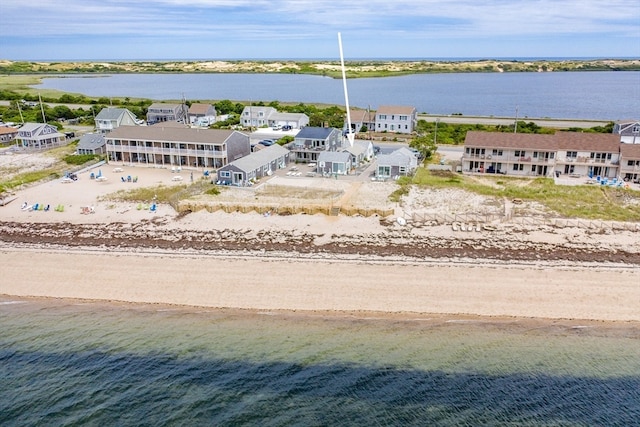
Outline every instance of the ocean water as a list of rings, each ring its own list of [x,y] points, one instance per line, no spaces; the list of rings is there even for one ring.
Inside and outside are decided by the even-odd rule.
[[[623,72],[606,71],[602,72],[504,73],[469,73],[421,74],[393,77],[348,79],[349,106],[376,109],[383,105],[414,105],[418,112],[441,115],[460,114],[471,116],[494,116],[526,118],[621,120],[637,117],[640,111],[640,72],[633,71]],[[161,100],[179,100],[184,97],[190,101],[231,99],[245,102],[270,101],[332,104],[345,105],[342,80],[312,75],[294,74],[121,74],[101,76],[68,75],[63,78],[46,78],[34,88],[51,89],[100,97],[128,97]]]
[[[20,299],[0,296],[0,426],[53,425],[163,425],[356,426],[494,425],[541,426],[640,426],[640,331],[637,324],[618,325],[517,319],[471,319],[424,316],[361,318],[212,309],[57,300]]]

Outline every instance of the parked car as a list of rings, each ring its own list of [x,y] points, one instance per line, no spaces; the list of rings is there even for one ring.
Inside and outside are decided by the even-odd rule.
[[[282,126],[282,130],[284,131],[287,131],[292,130],[292,126],[290,125],[286,125]]]
[[[270,139],[260,140],[259,144],[263,145],[267,147],[272,145],[275,144],[275,141]]]

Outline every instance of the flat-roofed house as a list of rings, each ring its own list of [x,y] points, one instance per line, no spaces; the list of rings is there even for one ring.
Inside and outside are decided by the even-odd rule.
[[[325,151],[336,151],[341,148],[342,138],[340,130],[335,128],[313,127],[307,126],[300,130],[291,143],[286,146],[292,153],[292,157],[291,161],[304,163],[317,162],[319,153]]]
[[[154,103],[147,108],[147,124],[154,124],[160,122],[174,121],[179,122],[186,122],[188,111],[185,104],[158,103]]]
[[[207,127],[216,122],[216,110],[214,106],[210,104],[198,103],[193,103],[189,108],[188,113],[189,119],[189,123],[193,125],[202,126]]]
[[[619,176],[620,150],[620,142],[619,135],[615,134],[587,133],[579,132],[558,132],[554,135],[558,144],[557,149],[556,170],[562,173],[584,176],[614,178]]]
[[[105,135],[107,152],[109,160],[113,161],[161,166],[185,166],[209,168],[219,168],[231,162],[246,156],[251,152],[249,138],[246,134],[232,130],[190,128],[182,127],[165,127],[159,124],[154,126],[131,127],[127,126],[119,128]]]
[[[254,180],[265,176],[269,176],[277,170],[285,168],[288,162],[290,152],[285,148],[277,144],[270,146],[234,161],[222,167],[217,171],[218,183],[227,185],[246,186]]]
[[[391,178],[396,179],[400,176],[407,176],[414,172],[418,164],[418,160],[415,154],[406,148],[402,147],[388,154],[381,154],[377,156],[376,163],[375,177],[379,180],[385,180]]]
[[[137,119],[135,115],[125,108],[107,107],[101,110],[95,118],[94,122],[97,131],[101,133],[107,133],[121,126],[137,126],[142,124],[141,120]]]
[[[317,161],[317,172],[326,176],[333,175],[347,175],[352,168],[352,161],[351,154],[346,151],[324,151],[319,153]]]
[[[389,132],[409,134],[413,132],[417,124],[417,111],[415,107],[407,106],[380,106],[376,112],[375,117],[375,132]]]
[[[640,121],[631,119],[627,120],[620,121],[614,124],[613,133],[619,135],[620,138],[620,142],[624,143],[635,144],[640,144]]]
[[[466,135],[462,160],[462,166],[463,172],[485,173],[494,173],[515,176],[551,176],[554,171],[554,166],[557,148],[557,141],[554,135],[538,134],[525,134],[494,132],[470,131]]]
[[[45,123],[26,123],[18,129],[18,135],[16,139],[24,148],[45,149],[61,145],[65,142],[65,135],[59,132],[56,127]]]
[[[640,180],[640,144],[620,144],[620,177],[626,181],[630,181],[638,183]]]
[[[76,149],[78,154],[102,154],[106,153],[106,142],[103,134],[97,133],[89,133],[81,136]]]

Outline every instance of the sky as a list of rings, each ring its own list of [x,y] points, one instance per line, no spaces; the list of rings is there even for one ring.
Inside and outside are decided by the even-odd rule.
[[[341,33],[345,59],[419,58],[424,59],[460,58],[514,58],[537,57],[640,58],[640,4],[637,0],[349,0],[82,0],[0,0],[0,59],[21,60],[67,60],[275,59],[339,59],[337,33]]]

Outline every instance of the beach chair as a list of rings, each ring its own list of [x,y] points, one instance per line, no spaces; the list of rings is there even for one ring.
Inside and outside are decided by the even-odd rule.
[[[127,182],[132,182],[132,178],[131,175],[128,175],[127,178]]]
[[[150,212],[156,212],[157,210],[157,206],[154,202],[154,204],[152,204],[150,208]]]
[[[133,183],[136,183],[138,180],[138,176],[134,176],[133,179]]]
[[[126,178],[125,180],[124,176],[121,176],[121,180],[123,183],[126,182]]]
[[[39,204],[37,203],[33,205],[32,208],[33,211],[37,211],[39,206]]]

